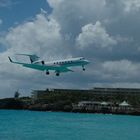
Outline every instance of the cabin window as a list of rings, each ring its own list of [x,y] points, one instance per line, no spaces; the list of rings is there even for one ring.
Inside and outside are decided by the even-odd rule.
[[[80,58],[80,60],[84,60],[86,58]]]

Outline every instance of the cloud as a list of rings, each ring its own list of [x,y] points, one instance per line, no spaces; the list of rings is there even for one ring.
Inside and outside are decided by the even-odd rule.
[[[23,57],[16,56],[13,54],[20,53],[27,53],[32,54],[34,53],[38,55],[43,59],[47,60],[47,61],[51,60],[58,59],[66,58],[69,54],[69,53],[66,48],[64,51],[64,48],[63,39],[60,33],[60,26],[55,19],[47,17],[44,13],[39,13],[41,14],[37,14],[35,18],[31,21],[26,21],[23,23],[16,26],[17,27],[10,28],[8,32],[0,37],[0,44],[4,46],[8,49],[4,52],[0,53],[1,67],[0,71],[1,75],[0,82],[1,83],[0,88],[4,91],[4,87],[6,92],[8,97],[8,90],[10,90],[14,92],[14,90],[20,89],[18,88],[24,89],[24,92],[39,87],[37,88],[45,87],[46,89],[46,82],[49,86],[50,85],[49,81],[45,82],[47,78],[43,75],[46,73],[43,73],[33,70],[21,67],[21,66],[10,64],[8,61],[8,56],[12,56],[14,59],[18,59],[18,61],[23,61],[23,59],[26,63],[27,61],[28,60]],[[5,87],[5,83],[9,84],[7,85],[8,89],[7,90]],[[37,82],[41,80],[43,82]],[[27,82],[30,81],[30,83]],[[28,83],[29,85],[26,84]]]
[[[49,1],[50,6],[54,8],[56,7],[64,1],[65,0],[47,0],[48,3]]]
[[[123,9],[127,12],[134,11],[139,11],[140,9],[140,0],[122,0],[123,5],[124,3],[125,9]]]
[[[78,36],[76,40],[80,47],[82,48],[91,46],[92,47],[102,47],[100,48],[109,47],[117,44],[117,41],[110,36],[102,25],[101,22],[98,21],[94,24],[96,25],[90,24],[88,24],[83,27],[82,26],[82,31]]]
[[[95,23],[98,19],[99,20],[97,17],[97,12],[101,15],[100,19],[102,16],[102,14],[104,10],[105,4],[106,3],[105,0],[99,0],[101,1],[95,0],[87,0],[89,1],[81,0],[77,1],[73,0],[69,1],[61,0],[48,0],[48,2],[53,9],[51,16],[55,18],[58,21],[62,28],[61,27],[61,31],[62,35],[70,35],[71,41],[74,42],[75,38],[79,33],[81,31],[81,27],[82,27],[87,24],[91,23]]]
[[[136,79],[139,75],[140,68],[140,64],[138,63],[134,63],[128,60],[122,60],[118,61],[107,61],[102,64],[103,70],[106,74],[104,74],[109,76],[109,78],[110,78],[118,80],[127,80],[130,79],[128,80]],[[124,81],[126,82],[128,81]]]
[[[11,28],[9,31],[3,38],[4,45],[8,47],[9,48],[7,51],[7,52],[16,53],[22,52],[27,53],[35,53],[39,55],[40,52],[42,56],[47,56],[48,59],[57,52],[62,50],[63,49],[62,42],[62,37],[60,33],[60,26],[55,19],[51,18],[45,17],[45,15],[41,13],[40,15],[39,13],[33,21],[28,21],[14,28]],[[58,53],[56,57],[60,57]],[[62,55],[61,53],[60,55]]]
[[[14,2],[11,0],[1,0],[0,3],[0,7],[8,7],[12,6],[12,5],[17,3],[18,2]]]
[[[122,50],[126,52],[130,49],[124,50],[129,47],[133,43],[130,43],[129,39],[135,41],[135,37],[133,40],[132,30],[135,26],[131,25],[129,19],[130,21],[130,16],[126,15],[124,15],[124,7],[122,3],[122,2],[107,0],[89,0],[85,1],[83,0],[75,1],[73,0],[69,1],[59,0],[61,1],[53,0],[54,1],[48,0],[49,3],[53,9],[51,16],[57,20],[57,21],[61,26],[61,33],[62,35],[65,39],[66,44],[68,47],[70,52],[74,52],[78,55],[85,54],[88,56],[87,53],[93,52],[95,56],[106,58],[103,56],[111,56],[111,51],[109,55],[107,51],[112,49],[116,53],[112,55],[114,56],[112,57],[122,57],[118,53],[122,51]],[[89,23],[92,30],[91,24],[95,28],[100,27],[98,28],[103,30],[107,38],[107,42],[106,40],[105,42],[101,35],[98,39],[100,39],[101,43],[100,43],[92,38],[93,39],[90,39],[90,35],[86,35],[88,41],[87,45],[83,39],[81,42],[77,41],[80,34],[81,35],[82,33],[82,40],[84,35],[85,38],[85,32],[83,36],[83,34],[82,29],[88,27],[85,25],[89,25]],[[80,49],[85,46],[80,44],[85,44],[86,47],[80,51],[81,50],[76,50]],[[96,22],[100,22],[100,26],[96,26]],[[94,43],[93,47],[90,43]],[[76,43],[77,47],[77,48],[75,46]],[[105,44],[103,44],[104,41]],[[135,18],[134,21],[136,20]],[[109,47],[106,46],[108,45]],[[94,53],[93,51],[94,48]]]

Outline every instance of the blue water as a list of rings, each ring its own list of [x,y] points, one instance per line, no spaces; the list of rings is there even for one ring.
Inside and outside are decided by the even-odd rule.
[[[136,116],[128,116],[114,115],[92,114],[69,113],[46,112],[38,112],[26,111],[4,110],[0,110],[0,140],[140,140],[140,117]]]

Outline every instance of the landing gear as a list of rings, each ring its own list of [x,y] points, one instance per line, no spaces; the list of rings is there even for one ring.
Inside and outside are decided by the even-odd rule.
[[[57,71],[56,76],[59,76],[61,74],[58,72]]]
[[[85,67],[83,65],[82,67],[83,71],[85,71]]]
[[[50,74],[49,71],[46,71],[46,75],[49,75]]]
[[[85,68],[83,68],[83,71],[85,71]]]

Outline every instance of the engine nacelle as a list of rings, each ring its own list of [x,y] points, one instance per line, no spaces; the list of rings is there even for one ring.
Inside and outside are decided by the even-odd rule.
[[[41,61],[36,61],[32,64],[37,64],[44,65],[46,63],[44,61],[40,60]]]

